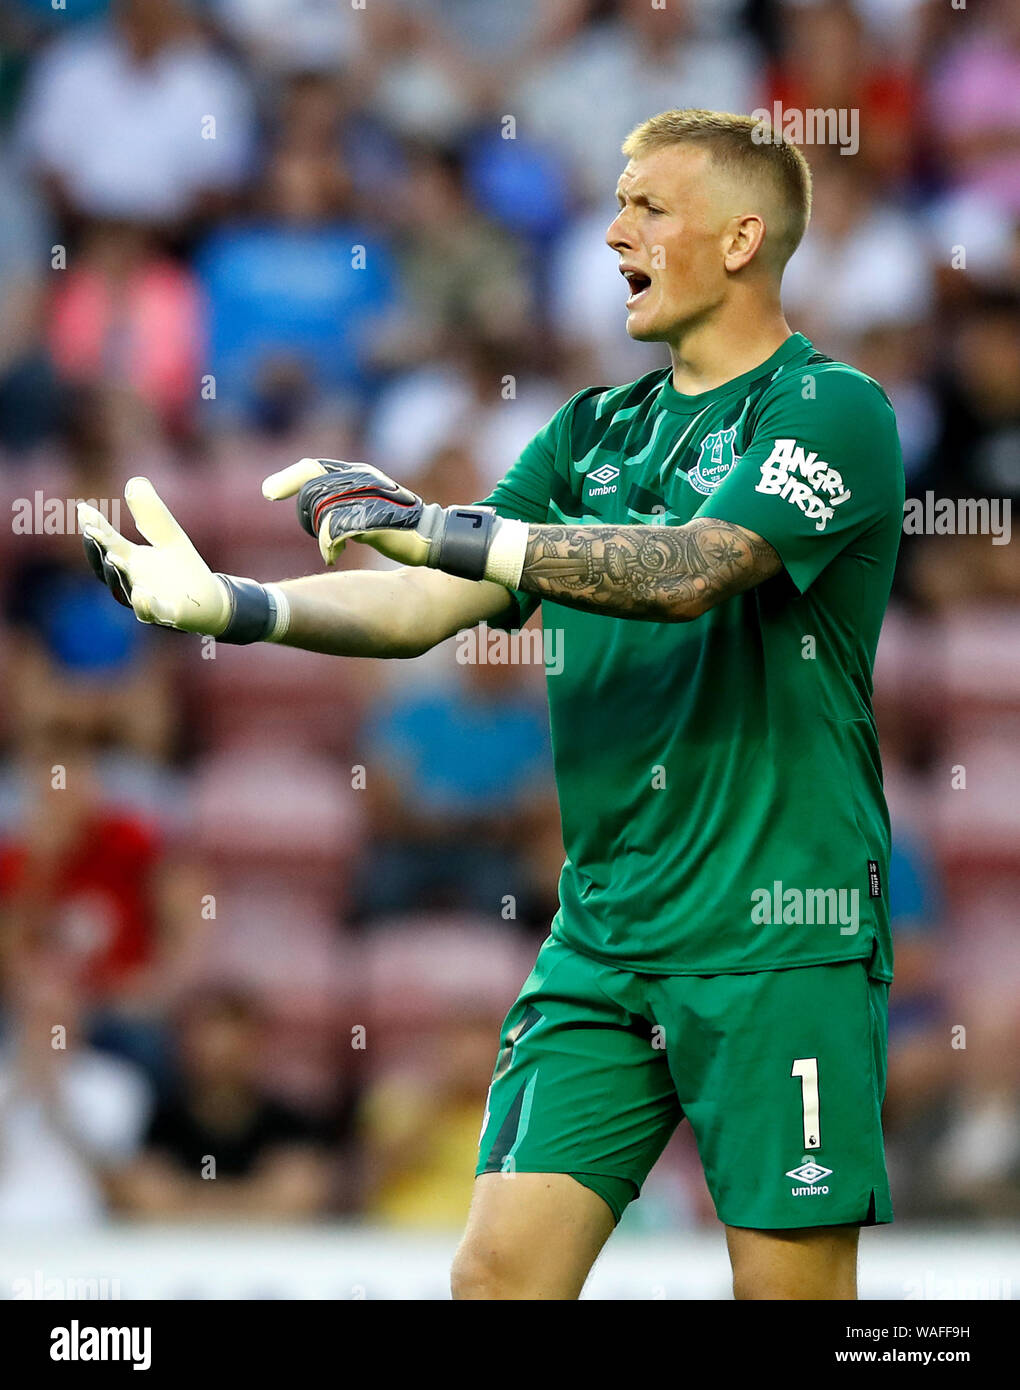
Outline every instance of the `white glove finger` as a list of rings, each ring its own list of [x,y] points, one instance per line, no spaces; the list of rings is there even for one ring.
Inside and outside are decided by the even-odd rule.
[[[329,530],[329,519],[328,514],[319,529],[318,536],[318,543],[321,554],[326,566],[332,566],[343,552],[347,540],[355,538],[347,536],[336,538],[331,537]]]
[[[176,606],[151,594],[145,594],[146,604],[149,615],[149,621],[166,626],[176,626],[177,617]]]
[[[149,590],[136,585],[132,591],[131,604],[137,618],[146,623],[167,626],[176,626],[177,615],[175,605],[162,598],[158,597]]]
[[[269,475],[262,483],[262,493],[268,500],[279,500],[295,495],[306,482],[329,471],[322,464],[318,459],[304,458],[282,470]]]
[[[111,558],[115,557],[125,562],[129,561],[131,553],[136,547],[116,530],[98,510],[80,501],[77,508],[78,521],[82,533],[92,538]]]
[[[155,547],[164,547],[183,544],[190,549],[194,548],[185,531],[156,492],[150,480],[143,477],[132,477],[125,486],[125,498],[139,532]]]
[[[131,592],[131,607],[139,621],[150,623],[156,621],[153,611],[153,607],[155,602],[154,597],[149,591],[135,584]]]
[[[355,467],[368,472],[378,479],[383,486],[389,489],[395,489],[400,486],[395,480],[381,470],[371,465],[363,463],[358,463]]]

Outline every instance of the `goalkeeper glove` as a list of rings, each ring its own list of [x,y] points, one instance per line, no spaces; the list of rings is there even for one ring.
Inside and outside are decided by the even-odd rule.
[[[446,507],[426,502],[370,465],[325,459],[305,459],[265,479],[262,486],[264,496],[276,500],[297,494],[298,517],[305,530],[317,540],[325,563],[333,565],[349,539],[363,540],[384,555],[405,565],[433,567],[470,580],[488,579],[510,588],[519,587],[528,537],[527,523],[497,517],[492,508],[478,505]]]
[[[125,485],[125,500],[139,531],[150,543],[147,547],[129,542],[94,508],[80,501],[77,508],[86,556],[95,575],[107,585],[119,603],[131,608],[140,621],[214,636],[225,642],[241,644],[262,640],[278,641],[285,633],[289,618],[289,604],[279,587],[212,572],[146,477],[135,477]]]

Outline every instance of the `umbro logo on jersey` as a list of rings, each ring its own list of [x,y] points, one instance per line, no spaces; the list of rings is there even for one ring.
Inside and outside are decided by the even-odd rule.
[[[588,474],[588,480],[599,485],[590,489],[591,496],[601,496],[616,491],[616,485],[615,480],[619,477],[620,469],[610,464],[606,464],[598,469]]]
[[[820,1181],[830,1176],[833,1171],[811,1160],[805,1160],[801,1165],[787,1172],[785,1176],[805,1185],[792,1188],[792,1196],[815,1195],[828,1195],[829,1189],[827,1185],[819,1185]]]

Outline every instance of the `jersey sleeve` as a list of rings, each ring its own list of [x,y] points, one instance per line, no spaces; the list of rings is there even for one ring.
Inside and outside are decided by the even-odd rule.
[[[479,504],[493,507],[498,516],[534,524],[544,524],[547,520],[560,432],[574,400],[562,407],[525,447],[516,461],[489,495]],[[539,596],[519,590],[509,590],[515,601],[502,619],[492,620],[491,626],[511,630],[523,627],[540,603]]]
[[[757,534],[774,546],[797,589],[803,594],[828,564],[896,510],[902,516],[904,483],[901,455],[893,408],[879,386],[858,372],[830,369],[795,375],[767,401],[737,462],[715,492],[700,506],[697,516],[732,522]],[[807,382],[813,382],[811,393],[806,395]]]

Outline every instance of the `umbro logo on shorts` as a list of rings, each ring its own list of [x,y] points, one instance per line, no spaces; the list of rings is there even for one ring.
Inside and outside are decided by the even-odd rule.
[[[831,1175],[832,1171],[812,1161],[802,1163],[799,1167],[787,1172],[786,1176],[803,1182],[814,1183],[819,1179]]]
[[[809,1195],[828,1195],[829,1189],[826,1185],[819,1186],[819,1180],[826,1178],[831,1175],[833,1171],[811,1160],[806,1160],[799,1166],[787,1172],[785,1176],[805,1185],[793,1188],[790,1194],[794,1196]]]

